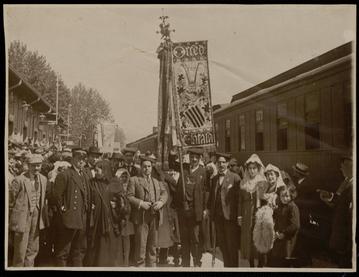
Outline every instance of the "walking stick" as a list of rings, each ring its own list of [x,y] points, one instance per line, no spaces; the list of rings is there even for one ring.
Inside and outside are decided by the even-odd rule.
[[[211,264],[213,268],[215,264],[216,248],[216,239],[215,226],[213,220],[211,223],[212,228],[213,242],[212,257],[212,262]]]

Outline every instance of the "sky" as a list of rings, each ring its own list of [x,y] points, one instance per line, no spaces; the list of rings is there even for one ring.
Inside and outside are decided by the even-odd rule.
[[[157,115],[159,76],[159,62],[156,51],[160,43],[160,35],[155,32],[159,30],[160,17],[163,13],[169,17],[168,21],[175,32],[170,36],[173,42],[183,41],[208,40],[208,53],[212,104],[228,103],[233,95],[253,86],[321,54],[356,38],[356,10],[354,5],[152,5],[4,5],[5,37],[7,48],[11,41],[19,40],[26,44],[29,50],[36,50],[45,57],[53,69],[60,74],[66,85],[71,88],[81,82],[86,86],[96,89],[109,103],[116,122],[124,130],[128,143],[151,133],[152,127],[157,125]]]

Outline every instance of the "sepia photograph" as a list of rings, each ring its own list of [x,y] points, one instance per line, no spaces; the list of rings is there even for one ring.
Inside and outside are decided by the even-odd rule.
[[[6,101],[4,141],[5,193],[4,267],[6,271],[31,270],[131,271],[268,272],[355,272],[357,267],[356,216],[356,5],[203,5],[128,4],[106,5],[7,4],[2,6],[4,16]]]

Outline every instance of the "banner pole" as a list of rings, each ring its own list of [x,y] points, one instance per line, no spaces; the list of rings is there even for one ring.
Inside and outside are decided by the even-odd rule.
[[[188,203],[186,199],[186,193],[185,180],[184,176],[183,161],[183,149],[181,145],[178,149],[179,149],[179,158],[180,164],[181,178],[182,182],[183,198],[183,207],[185,211],[189,209]]]

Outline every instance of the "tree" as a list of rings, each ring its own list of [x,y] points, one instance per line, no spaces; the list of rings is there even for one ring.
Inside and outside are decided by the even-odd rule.
[[[59,104],[59,114],[66,123],[69,112],[70,114],[70,137],[75,143],[79,141],[81,135],[81,144],[85,147],[92,144],[95,130],[98,123],[102,121],[107,121],[114,122],[108,103],[102,97],[99,92],[91,88],[86,88],[83,84],[79,84],[72,89],[72,97],[70,89],[66,85],[60,76],[58,78]],[[9,56],[9,64],[50,103],[54,107],[56,107],[56,85],[57,75],[48,63],[45,57],[41,55],[36,51],[32,51],[28,50],[26,44],[18,41],[11,42],[8,54]],[[123,130],[120,138],[124,139]],[[68,109],[71,104],[71,110]]]
[[[9,54],[9,64],[31,85],[54,107],[56,107],[56,79],[57,77],[55,72],[48,63],[45,57],[41,55],[36,51],[32,51],[28,50],[26,44],[19,41],[14,41],[10,43]],[[59,114],[63,119],[67,119],[68,105],[70,102],[70,90],[64,83],[60,76],[59,79]]]
[[[80,137],[82,137],[81,144],[82,147],[87,147],[94,143],[93,142],[97,124],[103,121],[107,121],[114,122],[110,109],[108,102],[95,90],[91,88],[86,88],[81,82],[72,89],[71,105],[72,107],[70,115],[71,121],[72,122],[71,127],[72,130],[71,135],[74,142],[80,141]]]

